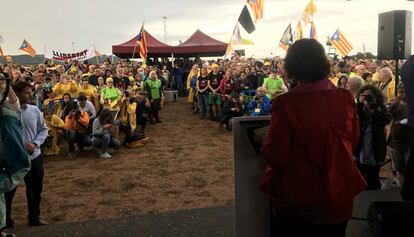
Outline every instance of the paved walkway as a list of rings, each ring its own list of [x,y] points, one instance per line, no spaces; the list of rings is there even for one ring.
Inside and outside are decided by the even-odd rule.
[[[160,214],[154,214],[113,219],[103,220],[97,220],[79,223],[58,224],[33,228],[29,228],[21,229],[16,233],[18,237],[43,237],[47,236],[66,237],[116,237],[163,236],[204,236],[208,237],[219,236],[233,236],[234,225],[233,221],[234,217],[234,210],[233,206],[225,206],[220,207],[186,210]],[[354,217],[359,218],[366,218],[366,214],[371,201],[400,201],[399,190],[387,190],[385,191],[374,191],[364,192],[356,198],[354,208]],[[372,237],[367,221],[355,220],[349,222],[347,233],[347,237]]]

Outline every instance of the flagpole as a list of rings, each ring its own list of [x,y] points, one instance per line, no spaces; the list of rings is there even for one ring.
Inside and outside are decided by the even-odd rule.
[[[93,46],[94,48],[96,60],[98,67],[99,65],[99,61],[98,57],[96,53],[96,48],[95,43]]]
[[[133,59],[135,54],[137,45],[138,44],[136,41],[134,48],[132,56],[132,60]]]
[[[46,46],[44,46],[44,56],[43,63],[45,63],[46,59],[45,55],[46,53]]]

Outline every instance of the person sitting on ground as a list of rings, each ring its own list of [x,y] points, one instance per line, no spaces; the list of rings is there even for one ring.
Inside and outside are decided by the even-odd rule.
[[[92,123],[96,116],[96,110],[94,106],[91,101],[87,100],[87,98],[84,94],[80,94],[78,98],[79,110],[82,112],[87,112],[89,117],[90,123],[91,121]]]
[[[79,95],[82,94],[90,101],[94,103],[96,98],[97,90],[94,86],[90,85],[88,81],[88,77],[86,76],[85,75],[82,79],[82,84],[80,88],[79,89]]]
[[[224,130],[225,131],[229,129],[230,129],[229,122],[233,117],[239,117],[243,116],[243,112],[244,110],[242,101],[240,99],[240,95],[236,93],[233,93],[228,101],[224,104],[223,109],[221,115],[221,121],[220,126],[219,128]]]
[[[107,108],[112,111],[113,115],[113,118],[117,117],[117,115],[120,109],[121,101],[122,94],[120,90],[115,87],[114,86],[114,80],[111,78],[107,78],[106,82],[107,86],[103,89],[102,90],[100,97],[100,101],[103,106],[103,108]]]
[[[118,149],[120,146],[120,142],[111,135],[111,130],[113,126],[113,120],[111,111],[108,109],[103,109],[97,119],[94,120],[92,128],[92,143],[93,147],[100,149],[100,157],[104,159],[113,157],[107,152],[107,148],[113,148]]]
[[[124,145],[129,148],[138,147],[145,145],[149,138],[145,136],[145,132],[146,124],[148,120],[148,115],[150,106],[150,102],[145,91],[138,91],[135,98],[131,98],[127,109],[128,115],[128,125],[125,130],[125,138]]]
[[[249,111],[251,116],[256,116],[269,115],[271,111],[271,102],[269,98],[267,97],[265,89],[262,87],[258,87],[256,91],[256,94],[246,107]]]
[[[48,128],[48,136],[44,144],[43,152],[45,156],[59,155],[60,151],[60,147],[57,145],[58,141],[58,130],[60,129],[64,129],[64,121],[56,115],[55,115],[51,109],[47,108],[46,107],[43,113],[43,114],[45,122]]]
[[[73,100],[70,94],[69,93],[65,93],[62,98],[59,102],[54,110],[55,111],[57,116],[58,116],[63,120],[66,118],[67,114],[65,114],[66,108],[69,104],[73,102]]]
[[[75,148],[74,144],[77,143],[81,152],[83,151],[83,147],[87,146],[91,146],[91,139],[88,133],[89,117],[87,112],[81,112],[77,103],[72,101],[66,108],[68,114],[65,119],[64,129],[66,130],[66,134],[69,146],[69,158],[75,158]]]
[[[68,93],[71,97],[75,97],[78,96],[78,92],[79,88],[76,82],[72,80],[70,80],[69,76],[66,74],[62,74],[60,77],[60,81],[53,87],[53,91],[56,97],[58,98],[62,98],[64,94]]]

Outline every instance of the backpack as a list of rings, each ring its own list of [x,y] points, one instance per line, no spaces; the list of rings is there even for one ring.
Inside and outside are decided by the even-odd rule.
[[[196,88],[197,81],[197,77],[198,76],[194,75],[191,80],[190,84],[191,88]]]

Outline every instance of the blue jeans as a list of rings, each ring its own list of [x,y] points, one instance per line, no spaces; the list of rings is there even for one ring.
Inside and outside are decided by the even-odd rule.
[[[208,99],[209,95],[208,93],[202,94],[203,93],[198,93],[198,105],[200,113],[200,116],[206,116],[208,119],[210,116],[210,108],[208,103]]]
[[[85,133],[79,133],[74,130],[69,130],[66,135],[69,145],[69,152],[71,153],[75,151],[75,149],[74,144],[77,143],[78,144],[80,149],[81,149],[85,146],[91,146],[91,139],[89,135]]]
[[[94,137],[94,140],[93,138],[92,143],[93,147],[101,149],[101,150],[100,154],[104,154],[106,151],[108,147],[114,148],[118,148],[120,147],[120,143],[118,140],[111,138],[112,137],[108,134],[106,134],[101,137]]]

